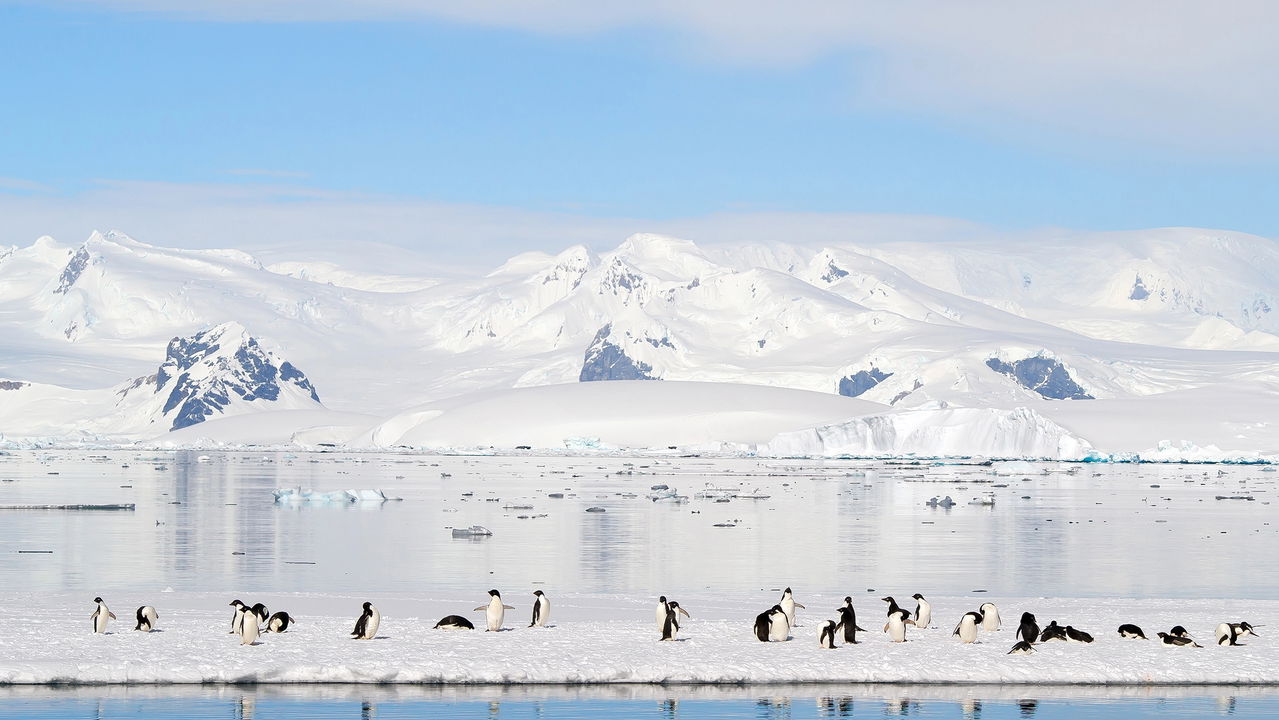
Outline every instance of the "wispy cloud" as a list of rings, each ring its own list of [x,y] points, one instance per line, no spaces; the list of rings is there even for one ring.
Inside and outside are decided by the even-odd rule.
[[[0,177],[0,192],[13,192],[36,193],[52,192],[52,188],[42,183],[25,179],[17,178]]]
[[[655,28],[683,39],[684,52],[707,61],[764,65],[795,65],[826,57],[847,57],[856,80],[849,92],[855,103],[953,118],[989,132],[1035,133],[1037,127],[1084,137],[1106,137],[1144,145],[1235,156],[1279,153],[1279,94],[1274,92],[1273,69],[1279,66],[1279,45],[1272,36],[1279,25],[1279,3],[1263,0],[1211,3],[1200,0],[1075,0],[1071,2],[1024,2],[1020,0],[909,0],[887,3],[876,0],[795,0],[785,3],[732,0],[661,0],[639,3],[616,3],[593,0],[496,0],[466,3],[431,0],[213,0],[68,0],[63,4],[100,6],[200,20],[275,21],[408,20],[454,22],[548,34],[585,34],[621,28]]]
[[[309,173],[297,171],[270,169],[244,168],[235,168],[223,171],[224,174],[235,176],[260,177],[282,179],[306,179],[310,177]]]

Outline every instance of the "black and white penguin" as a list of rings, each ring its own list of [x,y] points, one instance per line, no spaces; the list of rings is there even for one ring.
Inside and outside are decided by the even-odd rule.
[[[505,609],[513,609],[515,607],[503,604],[499,591],[495,589],[491,589],[488,593],[491,599],[487,605],[476,607],[474,611],[486,611],[486,630],[495,632],[500,630],[503,622]]]
[[[661,633],[665,624],[668,612],[668,602],[665,595],[660,596],[656,607],[655,614],[656,626],[659,633]]]
[[[798,603],[794,600],[791,588],[787,587],[784,591],[779,604],[785,614],[786,614],[789,625],[793,627],[796,626],[796,615],[795,611],[796,607],[806,609],[804,605]]]
[[[952,634],[959,637],[963,643],[975,643],[977,636],[978,627],[983,622],[983,613],[979,611],[971,611],[964,615]]]
[[[819,637],[819,647],[826,649],[834,649],[836,646],[835,642],[837,623],[832,620],[827,620],[820,624]]]
[[[1040,630],[1035,617],[1031,612],[1023,612],[1016,636],[1026,643],[1033,644],[1039,640],[1039,634]]]
[[[894,613],[889,615],[887,623],[883,631],[890,635],[890,642],[900,643],[906,641],[906,630],[905,626],[908,621],[901,613]]]
[[[903,624],[908,623],[913,624],[909,611],[899,607],[892,595],[881,599],[889,604],[887,614],[890,618],[895,615],[900,615]],[[887,625],[884,631],[888,631]]]
[[[533,594],[535,597],[532,610],[532,619],[529,627],[544,627],[549,619],[550,607],[549,600],[541,590],[535,590]]]
[[[270,616],[266,624],[267,632],[280,633],[286,632],[291,625],[295,623],[295,619],[288,613],[284,611],[279,611]]]
[[[1230,623],[1231,626],[1235,631],[1237,637],[1243,637],[1249,635],[1256,637],[1259,637],[1252,625],[1247,622],[1240,622],[1238,623]]]
[[[846,596],[844,605],[837,609],[840,619],[836,629],[838,631],[842,629],[844,641],[849,644],[857,644],[856,636],[856,632],[862,629],[857,626],[855,610],[852,605],[851,596]]]
[[[117,617],[112,613],[104,602],[101,597],[95,597],[96,608],[91,615],[93,629],[95,634],[104,634],[109,620],[113,620]]]
[[[1039,642],[1060,641],[1067,641],[1067,636],[1065,628],[1059,625],[1055,619],[1040,633]]]
[[[268,621],[270,614],[266,606],[262,603],[256,603],[253,607],[246,611],[245,620],[249,620],[250,616],[255,619],[259,627],[259,633],[262,626]]]
[[[1177,625],[1172,628],[1167,634],[1174,637],[1187,638],[1191,638],[1191,636],[1183,626]]]
[[[771,622],[770,619],[773,609],[771,608],[757,615],[754,625],[754,633],[758,640],[762,642],[769,642],[770,626]]]
[[[237,634],[241,632],[241,625],[245,611],[249,608],[241,601],[236,599],[228,604],[234,608],[234,613],[229,634]]]
[[[1068,642],[1092,643],[1095,638],[1085,631],[1079,630],[1069,625],[1064,628]]]
[[[376,635],[380,622],[380,612],[374,607],[372,603],[367,601],[363,603],[363,611],[361,615],[357,620],[353,630],[350,634],[353,639],[361,639],[372,640]]]
[[[979,611],[983,618],[981,622],[983,629],[987,631],[998,631],[1001,626],[1000,617],[997,608],[994,603],[986,602],[979,607]]]
[[[917,602],[917,606],[913,622],[916,627],[923,628],[929,627],[931,620],[931,605],[922,594],[916,593],[912,596]]]
[[[1173,646],[1188,646],[1197,648],[1202,647],[1196,643],[1193,639],[1183,636],[1175,636],[1168,633],[1160,632],[1158,636],[1163,644]]]
[[[1118,633],[1122,638],[1131,639],[1147,639],[1140,627],[1134,624],[1127,623],[1118,626]]]
[[[475,630],[473,623],[464,617],[456,615],[450,615],[443,618],[435,625],[433,629],[455,630]]]
[[[675,601],[669,601],[667,604],[667,615],[662,627],[662,635],[661,639],[665,641],[675,641],[680,627],[677,615],[682,614],[688,617],[692,617]]]
[[[789,640],[790,636],[790,625],[788,617],[782,608],[779,603],[773,607],[768,616],[769,622],[769,641],[780,642]]]
[[[1020,640],[1012,646],[1012,649],[1006,654],[1030,654],[1035,652],[1035,650],[1031,643],[1024,640]]]
[[[241,618],[239,634],[241,639],[241,645],[253,646],[259,637],[260,629],[257,615],[250,609],[245,609]]]
[[[136,623],[135,630],[147,632],[151,632],[155,625],[158,619],[158,615],[154,607],[148,605],[139,607],[136,612]]]

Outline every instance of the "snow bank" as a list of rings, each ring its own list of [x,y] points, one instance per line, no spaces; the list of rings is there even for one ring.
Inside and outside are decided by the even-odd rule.
[[[836,424],[780,434],[760,448],[760,454],[782,456],[898,456],[911,455],[932,457],[955,456],[982,456],[1012,458],[1084,459],[1092,452],[1091,444],[1028,408],[1005,410],[990,408],[930,408],[867,416]]]
[[[485,597],[375,596],[369,598],[301,595],[259,597],[251,593],[204,594],[164,593],[141,599],[104,595],[120,618],[106,635],[92,635],[88,621],[90,596],[0,595],[0,622],[9,629],[0,639],[0,684],[309,683],[776,683],[781,682],[1091,684],[1279,684],[1279,642],[1265,634],[1237,648],[1209,644],[1217,622],[1245,620],[1272,628],[1279,617],[1279,602],[1200,600],[933,598],[937,628],[908,630],[907,643],[893,644],[877,630],[884,612],[879,593],[855,596],[860,622],[873,631],[859,634],[860,643],[823,651],[816,642],[818,622],[834,615],[843,593],[796,596],[807,605],[789,643],[759,643],[750,632],[754,614],[777,600],[778,592],[731,600],[705,594],[677,598],[691,613],[677,642],[659,642],[652,618],[653,598],[559,595],[550,588],[551,628],[525,628],[531,596],[505,587],[504,599],[518,609],[507,612],[505,632],[431,630],[438,618],[455,613],[481,619],[472,609]],[[290,612],[298,622],[287,634],[265,634],[257,646],[242,648],[228,631],[233,596]],[[1006,655],[1014,640],[1015,621],[1023,610],[1034,611],[1042,625],[1053,619],[1093,633],[1094,644],[1047,643],[1030,656]],[[1006,624],[1001,631],[980,634],[978,644],[963,645],[949,632],[960,615],[988,599],[998,604]],[[1136,622],[1150,635],[1180,623],[1205,644],[1204,648],[1177,648],[1150,641],[1120,639],[1114,628],[1125,622]],[[377,640],[348,640],[361,601],[373,600],[384,616]],[[135,633],[128,618],[142,601],[158,606],[160,633]]]

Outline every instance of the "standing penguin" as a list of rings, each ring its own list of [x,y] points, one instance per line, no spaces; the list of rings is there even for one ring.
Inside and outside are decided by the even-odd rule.
[[[992,603],[988,602],[983,604],[978,608],[983,617],[982,624],[984,630],[989,631],[996,631],[1000,629],[1000,619],[997,607]]]
[[[250,621],[258,623],[259,628],[259,632],[261,632],[261,626],[267,623],[270,615],[266,606],[262,603],[257,603],[251,608],[245,611],[244,621]]]
[[[795,607],[806,609],[804,605],[798,603],[794,600],[791,588],[787,587],[784,591],[779,604],[785,614],[786,614],[788,623],[791,627],[796,626],[796,619]]]
[[[486,611],[487,631],[499,631],[503,622],[505,609],[514,609],[514,607],[503,604],[499,591],[495,589],[490,589],[489,594],[491,599],[487,605],[475,608],[475,611]]]
[[[899,643],[906,641],[905,618],[899,613],[894,613],[889,615],[888,621],[885,627],[885,632],[890,635],[890,641]]]
[[[666,604],[667,610],[667,614],[662,626],[662,633],[661,640],[666,641],[675,641],[678,632],[680,628],[678,617],[681,613],[688,617],[688,613],[675,601],[670,601]]]
[[[835,642],[837,623],[832,620],[827,620],[820,624],[819,637],[819,647],[827,649],[834,649],[836,646]]]
[[[544,627],[549,619],[550,607],[549,600],[541,590],[535,590],[534,593],[535,598],[532,611],[532,620],[529,627]]]
[[[774,606],[768,613],[769,630],[768,637],[769,641],[780,642],[789,640],[790,634],[790,624],[787,616],[780,604]]]
[[[1035,617],[1031,612],[1023,612],[1018,630],[1016,636],[1026,643],[1033,644],[1038,641],[1040,630]]]
[[[889,604],[887,613],[890,619],[895,615],[900,616],[902,623],[911,622],[913,625],[913,621],[910,618],[910,611],[900,608],[892,596],[880,598]],[[886,624],[885,633],[889,630]]]
[[[926,600],[922,594],[916,593],[912,596],[917,602],[917,607],[915,613],[914,624],[920,628],[926,628],[930,625],[931,619],[931,604]]]
[[[245,611],[247,610],[247,606],[241,601],[236,599],[228,604],[234,608],[234,613],[229,634],[237,634],[241,632],[241,625]]]
[[[845,642],[849,644],[857,644],[856,636],[856,632],[862,629],[857,626],[855,610],[852,605],[851,596],[846,596],[844,605],[837,610],[840,616],[840,620],[836,628],[837,632],[842,629]]]
[[[659,597],[655,612],[655,619],[658,632],[662,633],[668,613],[668,601],[665,595]]]
[[[286,611],[280,611],[273,614],[266,623],[268,632],[283,633],[296,621]]]
[[[259,624],[256,616],[251,609],[246,609],[241,620],[239,633],[241,640],[241,645],[253,645],[257,641],[260,631]]]
[[[116,616],[112,613],[104,602],[101,597],[95,597],[94,601],[97,605],[96,609],[91,615],[94,633],[99,634],[104,634],[109,620],[116,619]]]
[[[155,624],[158,619],[158,615],[154,607],[148,605],[139,607],[136,612],[136,622],[135,630],[147,632],[151,632]]]
[[[975,643],[977,636],[977,631],[978,627],[983,621],[983,613],[979,611],[968,612],[964,615],[952,634],[959,637],[963,643]]]
[[[1131,639],[1147,639],[1140,627],[1134,624],[1127,623],[1118,626],[1118,633],[1122,638]]]
[[[357,620],[354,629],[350,634],[353,639],[362,639],[371,640],[376,636],[380,623],[380,612],[374,607],[372,603],[367,601],[363,603],[363,611],[361,615]]]

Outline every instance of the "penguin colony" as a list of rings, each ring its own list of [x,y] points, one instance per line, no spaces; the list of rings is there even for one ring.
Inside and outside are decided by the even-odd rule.
[[[270,615],[262,602],[249,606],[237,598],[228,604],[234,609],[229,634],[238,635],[241,645],[256,645],[262,632],[284,633],[297,621],[284,610]],[[1015,636],[1016,642],[1007,654],[1032,654],[1036,645],[1051,642],[1093,643],[1093,635],[1069,625],[1061,626],[1055,619],[1041,629],[1033,612],[1022,612]],[[791,630],[798,626],[796,609],[807,609],[795,600],[791,587],[786,587],[779,602],[755,617],[753,634],[760,642],[782,642],[791,640]],[[892,595],[880,599],[888,604],[883,630],[892,642],[906,642],[906,625],[921,630],[931,627],[932,604],[918,592],[911,597],[917,602],[914,612],[899,606]],[[840,638],[847,644],[857,644],[856,632],[866,632],[858,624],[851,596],[845,596],[843,605],[837,608],[838,620],[827,619],[818,624],[818,644],[821,649],[835,649]],[[975,611],[964,612],[951,634],[964,644],[978,643],[979,631],[992,632],[1000,630],[1000,614],[995,604],[986,601]],[[655,609],[656,629],[662,641],[677,641],[681,616],[692,618],[679,603],[662,595]],[[381,614],[371,602],[365,602],[350,634],[351,639],[374,640],[380,626]],[[1241,646],[1240,638],[1259,636],[1253,624],[1244,621],[1218,624],[1214,631],[1216,645]],[[502,631],[506,610],[516,609],[503,603],[499,590],[488,590],[489,602],[473,610],[485,613],[486,631]],[[1182,625],[1155,634],[1162,644],[1174,647],[1202,647]],[[530,627],[549,627],[550,601],[542,590],[534,590]],[[94,598],[95,608],[90,617],[94,634],[105,634],[110,621],[117,619],[100,596]],[[160,617],[152,605],[137,607],[135,631],[152,632]],[[448,614],[433,627],[442,630],[475,630],[475,625],[464,616]],[[1121,638],[1148,640],[1143,630],[1135,624],[1124,623],[1116,629]]]

